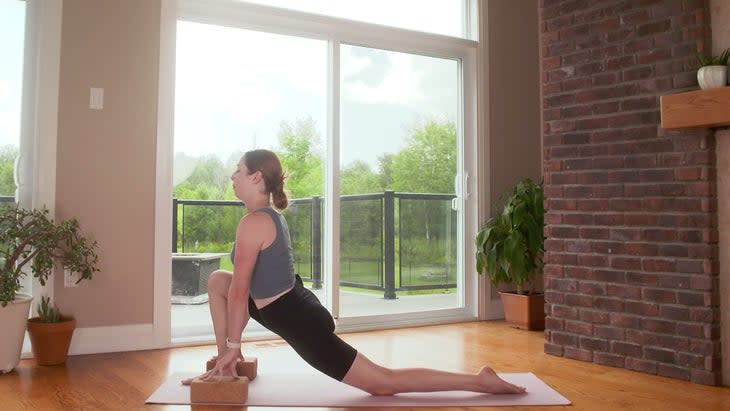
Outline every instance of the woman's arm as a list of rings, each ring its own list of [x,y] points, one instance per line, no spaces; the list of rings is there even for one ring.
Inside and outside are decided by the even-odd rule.
[[[248,303],[252,274],[258,255],[264,244],[269,243],[274,240],[268,238],[270,234],[270,227],[272,223],[267,215],[260,213],[252,213],[243,218],[237,228],[236,236],[233,277],[228,291],[227,306],[227,340],[234,345],[240,342],[242,333],[250,318]],[[235,369],[235,363],[242,355],[240,349],[230,348],[219,358],[218,363],[220,369]]]

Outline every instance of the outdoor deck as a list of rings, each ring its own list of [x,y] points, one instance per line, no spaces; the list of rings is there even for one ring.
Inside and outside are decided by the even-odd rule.
[[[364,293],[348,291],[342,291],[340,299],[340,313],[342,317],[351,317],[412,312],[451,308],[455,308],[457,301],[456,293],[446,293],[405,296],[399,295],[397,299],[385,299],[382,294]],[[201,304],[172,304],[171,309],[171,321],[173,332],[173,342],[195,341],[205,335],[213,335],[208,303]],[[321,302],[325,299],[325,289],[313,290]]]

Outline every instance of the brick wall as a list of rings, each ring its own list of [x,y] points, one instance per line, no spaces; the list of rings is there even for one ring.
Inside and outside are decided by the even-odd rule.
[[[712,385],[721,383],[715,147],[713,131],[665,132],[660,128],[659,95],[697,88],[694,52],[710,50],[708,1],[678,0],[591,1],[540,0],[540,33],[543,118],[543,165],[546,199],[546,353]]]

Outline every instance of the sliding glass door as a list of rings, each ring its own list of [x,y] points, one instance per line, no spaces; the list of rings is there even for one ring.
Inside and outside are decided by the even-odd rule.
[[[268,148],[279,154],[286,172],[290,207],[285,213],[291,232],[297,272],[338,320],[339,329],[393,325],[406,321],[411,324],[474,318],[473,282],[465,273],[466,210],[477,207],[462,189],[469,169],[475,167],[463,155],[475,142],[474,93],[475,83],[474,42],[466,40],[232,1],[180,1],[176,43],[174,158],[172,220],[172,335],[175,342],[211,336],[205,281],[214,269],[232,270],[229,256],[238,219],[246,212],[233,195],[228,177],[243,152],[255,148]]]
[[[291,227],[297,270],[309,285],[321,269],[312,270],[312,213],[321,207],[323,188],[323,130],[325,126],[327,45],[324,41],[182,20],[178,22],[177,33],[173,197],[172,285],[171,290],[173,338],[179,341],[212,333],[207,303],[207,278],[216,269],[232,270],[230,255],[238,222],[246,210],[232,192],[230,177],[242,154],[247,150],[263,148],[277,152],[288,174],[287,185],[292,205],[285,213]],[[319,281],[316,288],[323,290]]]
[[[339,180],[340,192],[340,311],[340,318],[428,311],[462,306],[457,289],[459,243],[458,210],[451,207],[456,195],[455,187],[458,153],[457,125],[460,121],[459,87],[459,62],[453,59],[429,57],[368,47],[341,45],[340,110],[341,115]]]

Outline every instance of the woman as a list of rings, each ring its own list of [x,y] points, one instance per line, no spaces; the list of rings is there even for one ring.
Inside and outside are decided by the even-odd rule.
[[[523,393],[525,389],[500,379],[492,369],[484,367],[476,374],[455,373],[428,369],[390,369],[377,365],[334,334],[335,325],[330,313],[322,306],[312,292],[302,286],[301,280],[295,275],[289,234],[285,218],[277,211],[287,208],[288,200],[284,190],[284,177],[279,159],[273,152],[266,150],[253,150],[243,156],[231,178],[235,195],[243,202],[248,211],[238,225],[233,256],[234,272],[216,271],[210,276],[208,288],[209,300],[218,353],[215,367],[200,377],[207,378],[216,375],[235,375],[235,363],[243,358],[240,338],[249,318],[253,318],[288,342],[300,356],[315,368],[331,377],[375,395],[390,395],[403,392],[421,392],[457,390],[491,393]]]

